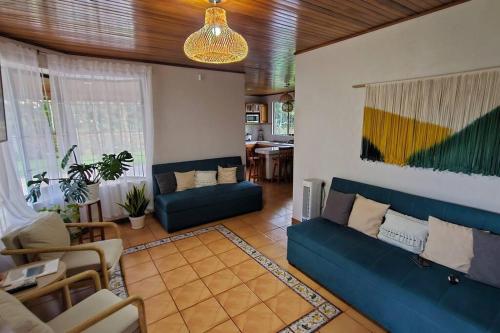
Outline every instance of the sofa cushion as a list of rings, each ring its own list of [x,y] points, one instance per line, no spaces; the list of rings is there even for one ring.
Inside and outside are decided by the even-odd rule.
[[[218,166],[218,172],[217,179],[219,184],[229,184],[236,183],[237,181],[237,167],[223,168],[225,167]]]
[[[21,230],[18,236],[23,248],[27,249],[30,248],[36,249],[52,247],[65,247],[70,246],[70,238],[69,233],[62,219],[59,214],[52,212],[39,213],[39,217],[30,225]],[[64,253],[57,252],[55,253],[42,253],[38,255],[42,260],[48,260],[60,258],[62,257]],[[30,260],[34,260],[33,256]]]
[[[473,238],[472,231],[473,229],[440,220],[431,216],[429,219],[429,236],[424,251],[421,256],[426,259],[465,273],[469,270],[472,257],[474,256],[473,247]]]
[[[311,251],[341,270],[348,277],[357,281],[353,283],[367,291],[375,289],[383,294],[384,302],[392,302],[396,304],[407,304],[411,306],[411,310],[433,321],[444,330],[452,320],[458,327],[462,324],[468,327],[481,327],[486,331],[492,327],[497,327],[500,323],[500,289],[492,287],[464,278],[462,274],[438,264],[433,264],[427,268],[419,268],[411,259],[412,253],[370,237],[350,228],[346,228],[322,218],[317,218],[288,228],[288,241],[297,243]],[[459,285],[451,285],[446,278],[452,272],[461,277]]]
[[[475,229],[473,231],[473,248],[474,256],[471,261],[471,265],[467,276],[472,279],[484,283],[500,288],[500,266],[498,260],[498,254],[500,254],[500,236]]]
[[[176,186],[176,191],[178,192],[193,188],[195,187],[195,172],[193,169],[192,171],[184,172],[174,172],[176,180],[177,188]]]
[[[348,221],[348,227],[355,229],[372,237],[376,238],[385,215],[390,206],[390,205],[381,203],[364,197],[358,194],[357,193]]]
[[[96,251],[72,251],[70,252],[66,252],[61,259],[65,263],[69,276],[87,270],[93,270],[100,271],[100,260]],[[86,245],[95,245],[103,249],[105,255],[106,263],[108,270],[114,267],[118,263],[123,251],[123,243],[121,239],[110,239],[108,240],[97,241]]]
[[[222,165],[222,167],[227,168],[236,167],[237,169],[236,173],[237,181],[240,182],[245,180],[245,166],[241,164],[238,164],[228,163],[224,165]]]
[[[201,187],[217,185],[217,172],[215,171],[196,171],[195,174],[195,187],[197,188]]]
[[[258,185],[245,181],[232,184],[221,184],[187,190],[182,192],[178,192],[156,196],[155,205],[158,208],[171,212],[181,211],[203,206],[211,205],[228,200],[232,200],[240,198],[244,200],[247,197],[251,195],[260,195],[262,189]]]
[[[53,330],[49,326],[44,323],[30,311],[16,298],[10,294],[0,289],[0,332],[14,332],[37,333],[53,333]]]
[[[80,302],[76,304],[47,323],[55,332],[66,332],[77,325],[82,323],[85,320],[98,314],[123,300],[106,289],[102,289]],[[128,333],[137,332],[139,328],[138,320],[139,316],[137,308],[133,305],[128,305],[92,326],[85,330],[86,333],[97,333],[101,332],[114,333]]]
[[[171,193],[176,191],[177,184],[174,172],[166,172],[164,173],[155,175],[155,180],[161,194]]]
[[[418,254],[422,253],[424,249],[428,235],[428,225],[427,221],[420,220],[397,212],[389,209],[385,216],[385,220],[381,227],[378,235],[378,239],[411,252]]]
[[[344,225],[347,225],[356,195],[330,190],[325,206],[321,216],[333,222]]]

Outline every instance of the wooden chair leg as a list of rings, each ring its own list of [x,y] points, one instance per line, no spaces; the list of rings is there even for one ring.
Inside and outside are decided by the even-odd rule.
[[[98,214],[99,222],[103,222],[102,212],[102,208],[100,200],[97,202]],[[105,240],[105,232],[104,228],[100,228],[100,234],[101,240]]]
[[[277,165],[275,161],[273,164],[273,169],[271,182],[274,182],[276,175],[276,171]]]
[[[92,212],[91,205],[87,205],[87,216],[88,222],[92,222]],[[92,227],[90,230],[90,241],[92,242],[96,241],[94,239],[94,230]]]

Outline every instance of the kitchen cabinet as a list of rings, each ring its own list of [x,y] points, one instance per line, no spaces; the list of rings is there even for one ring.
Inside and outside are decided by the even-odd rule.
[[[260,123],[263,124],[268,123],[269,119],[268,114],[268,108],[267,104],[263,103],[246,103],[245,105],[245,109],[246,113],[259,113],[260,117]]]

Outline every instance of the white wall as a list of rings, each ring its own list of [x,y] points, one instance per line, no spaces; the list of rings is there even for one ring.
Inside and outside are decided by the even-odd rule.
[[[500,11],[500,0],[474,0],[463,4],[306,53],[297,56],[296,77],[296,117],[294,195],[294,218],[301,217],[302,188],[301,183],[304,178],[314,177],[326,180],[328,188],[333,176],[348,178],[430,197],[500,212],[500,178],[465,175],[421,169],[403,168],[386,164],[365,162],[360,159],[361,135],[365,89],[353,89],[352,85],[361,83],[385,81],[448,73],[500,65],[500,21],[497,16]]]
[[[245,152],[244,139],[244,75],[224,72],[194,69],[160,65],[153,65],[153,75],[152,80],[155,141],[154,152],[154,163],[161,163],[240,155],[244,157]],[[202,81],[198,80],[198,74],[202,74]]]

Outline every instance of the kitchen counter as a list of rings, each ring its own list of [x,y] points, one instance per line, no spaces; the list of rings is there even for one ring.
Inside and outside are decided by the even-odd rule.
[[[273,170],[272,159],[273,155],[278,154],[280,150],[294,148],[294,144],[280,142],[260,141],[246,141],[246,146],[257,146],[254,153],[262,155],[264,159],[264,163],[263,167],[265,171],[265,179],[271,179]]]
[[[245,141],[245,144],[248,145],[254,145],[259,144],[271,146],[276,147],[285,147],[294,148],[294,144],[283,142],[262,141]]]

